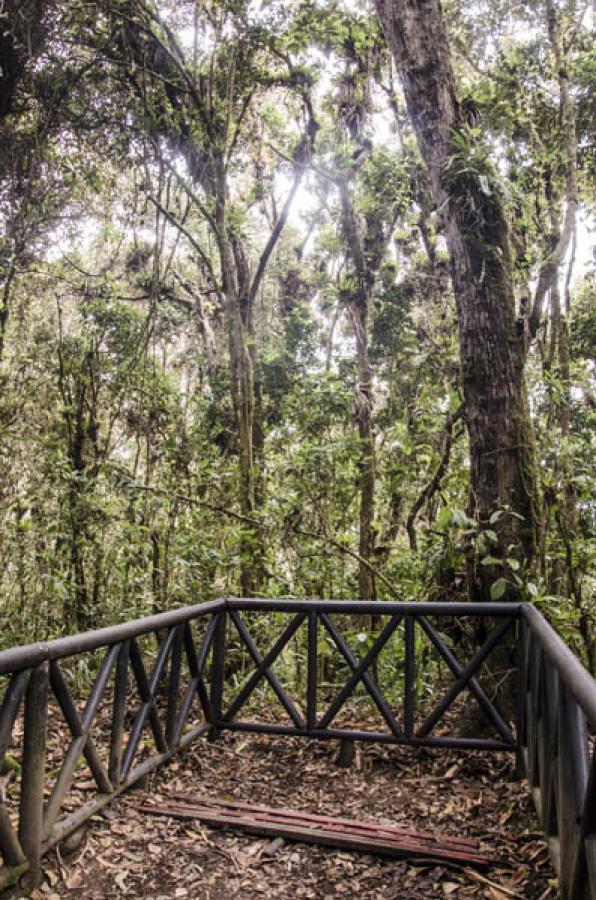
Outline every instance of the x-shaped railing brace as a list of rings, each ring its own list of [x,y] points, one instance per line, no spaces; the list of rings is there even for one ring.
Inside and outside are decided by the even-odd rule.
[[[259,652],[250,633],[237,611],[231,610],[230,616],[235,625],[241,639],[247,648],[256,668],[222,717],[224,722],[232,720],[246,702],[260,680],[265,677],[274,691],[282,705],[298,729],[304,729],[305,723],[298,711],[271,670],[271,666],[302,623],[306,618],[306,613],[301,613],[294,617],[273,646],[264,657]]]
[[[47,838],[56,819],[63,801],[75,777],[78,761],[83,753],[101,793],[108,794],[114,789],[100,758],[91,735],[92,724],[120,650],[120,643],[109,648],[105,655],[81,716],[72,699],[67,685],[56,660],[50,663],[50,684],[73,737],[45,808],[44,821],[44,836]]]
[[[514,746],[515,742],[510,730],[474,676],[491,651],[499,642],[512,623],[513,619],[506,619],[500,623],[491,634],[473,659],[464,668],[425,616],[420,616],[418,620],[423,630],[449,667],[456,679],[437,706],[417,731],[415,736],[420,738],[428,735],[464,688],[468,687],[483,711],[505,742]]]
[[[401,621],[401,616],[392,617],[386,625],[362,661],[359,663],[347,643],[326,614],[322,612],[320,619],[353,673],[350,679],[332,703],[317,725],[317,729],[324,729],[329,725],[341,707],[352,693],[359,681],[363,683],[393,735],[397,738],[403,738],[403,733],[395,718],[387,701],[378,688],[368,670]]]

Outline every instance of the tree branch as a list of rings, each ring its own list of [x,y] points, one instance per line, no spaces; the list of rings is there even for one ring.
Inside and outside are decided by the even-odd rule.
[[[423,489],[414,503],[407,518],[406,528],[410,544],[410,548],[413,552],[417,552],[417,542],[415,526],[416,517],[424,505],[428,503],[439,488],[449,463],[453,438],[453,428],[456,422],[462,417],[464,410],[462,403],[454,414],[447,414],[441,459],[430,481]]]
[[[211,262],[205,252],[192,235],[173,214],[168,211],[156,198],[147,193],[147,199],[154,204],[159,211],[167,218],[169,222],[183,234],[197,253],[205,265],[214,284],[218,284],[217,283]]]
[[[534,337],[539,327],[546,295],[552,286],[566,255],[574,233],[578,207],[576,110],[569,86],[569,78],[567,68],[567,61],[562,44],[556,7],[553,0],[546,0],[547,23],[550,42],[554,57],[559,86],[559,100],[562,137],[565,158],[566,181],[566,208],[563,224],[554,248],[541,265],[533,304],[528,323],[530,336]]]
[[[292,203],[302,180],[304,175],[304,169],[297,168],[295,172],[293,184],[282,209],[259,260],[258,266],[250,287],[249,299],[251,303],[256,296],[270,258],[273,251],[286,224]]]

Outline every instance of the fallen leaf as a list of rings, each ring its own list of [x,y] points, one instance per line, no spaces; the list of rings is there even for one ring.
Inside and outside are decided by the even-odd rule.
[[[114,880],[117,885],[120,889],[120,890],[125,891],[126,889],[125,881],[128,876],[128,870],[122,870],[115,876]]]

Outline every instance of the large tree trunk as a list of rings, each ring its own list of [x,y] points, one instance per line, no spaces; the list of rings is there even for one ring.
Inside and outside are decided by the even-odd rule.
[[[360,456],[359,460],[360,478],[359,553],[360,558],[358,582],[360,599],[376,599],[375,578],[368,563],[372,562],[374,551],[374,526],[376,466],[373,421],[372,374],[369,362],[368,351],[368,314],[370,298],[358,295],[355,302],[350,304],[349,310],[355,336],[358,370],[358,382],[356,387],[355,410],[360,442]]]
[[[355,286],[347,295],[347,307],[355,340],[358,377],[356,387],[354,407],[358,428],[360,445],[359,461],[360,479],[359,548],[359,598],[365,600],[376,599],[376,588],[374,575],[370,567],[374,554],[375,537],[374,529],[376,468],[373,422],[373,375],[369,360],[369,322],[373,288],[377,269],[383,257],[384,241],[380,240],[381,249],[375,246],[377,252],[373,253],[371,234],[377,236],[376,229],[371,228],[370,224],[359,220],[345,181],[338,180],[342,211],[342,228],[349,260],[355,274]]]
[[[7,0],[1,5],[0,30],[0,58],[2,62],[0,69],[0,120],[10,114],[13,108],[13,102],[25,73],[27,64],[40,53],[47,37],[47,24],[44,18],[47,9],[53,5],[49,0]]]
[[[53,105],[43,111],[38,122],[38,134],[33,138],[22,134],[16,124],[17,116],[12,116],[16,98],[27,78],[27,66],[31,67],[44,48],[48,27],[46,12],[52,4],[45,0],[6,0],[0,8],[0,184],[11,198],[11,212],[0,239],[0,364],[3,359],[7,326],[9,318],[11,296],[20,262],[20,256],[26,248],[35,224],[31,225],[32,200],[30,186],[37,172],[37,165],[43,153],[39,148],[44,145],[54,112]]]
[[[498,533],[502,557],[516,555],[530,566],[535,551],[538,516],[534,458],[523,375],[525,350],[523,329],[516,320],[508,231],[499,196],[491,182],[490,165],[480,163],[481,153],[473,161],[456,157],[466,145],[453,141],[457,134],[469,141],[457,96],[446,31],[439,0],[376,0],[377,10],[403,84],[408,110],[422,155],[429,171],[435,202],[444,213],[458,319],[465,413],[470,445],[470,512],[484,528],[498,509],[510,509],[490,526]],[[498,572],[470,557],[469,578],[472,599],[484,599]]]
[[[246,519],[253,519],[255,511],[254,457],[253,438],[254,403],[253,362],[248,349],[250,293],[250,275],[248,259],[241,241],[228,226],[226,220],[226,189],[224,169],[221,165],[221,186],[216,199],[218,234],[218,243],[222,276],[222,290],[225,298],[230,362],[231,393],[237,428],[239,459],[239,494],[241,513]],[[253,596],[258,586],[258,540],[253,530],[244,526],[240,543],[240,583],[243,596]]]

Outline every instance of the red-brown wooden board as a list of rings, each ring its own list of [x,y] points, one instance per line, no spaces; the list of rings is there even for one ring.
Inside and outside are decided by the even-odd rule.
[[[199,799],[176,794],[174,799],[141,806],[141,812],[175,818],[196,818],[212,827],[237,829],[249,833],[335,847],[396,858],[410,857],[430,859],[448,863],[470,865],[485,868],[495,861],[479,853],[477,842],[467,838],[455,838],[399,827],[312,814],[300,810],[278,809],[244,802],[218,799]]]
[[[176,792],[171,796],[183,803],[208,807],[232,809],[252,812],[256,814],[265,814],[281,819],[287,818],[294,821],[303,820],[309,824],[316,823],[326,825],[330,824],[364,832],[377,834],[386,833],[390,835],[410,836],[414,838],[440,843],[442,838],[431,832],[416,830],[401,826],[392,826],[366,821],[314,814],[303,810],[293,810],[282,807],[271,807],[234,800],[229,800],[221,798],[199,798]],[[460,845],[464,848],[474,851],[478,849],[478,840],[459,836],[446,838],[450,849],[455,845]]]

